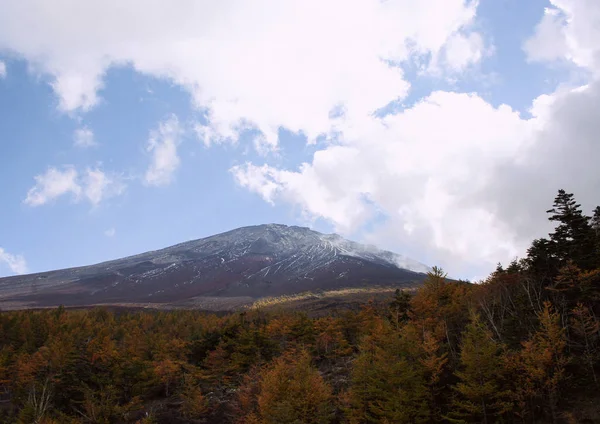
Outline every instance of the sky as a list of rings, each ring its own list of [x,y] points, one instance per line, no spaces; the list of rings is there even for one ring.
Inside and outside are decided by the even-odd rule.
[[[90,0],[0,0],[0,276],[85,265],[156,249],[248,225],[275,223],[307,226],[400,253],[431,266],[440,266],[452,276],[475,280],[485,277],[499,262],[506,263],[524,254],[530,242],[551,230],[545,214],[559,188],[572,192],[588,213],[600,202],[600,43],[600,2],[596,0],[310,0],[281,2],[274,0],[132,0],[127,2]]]

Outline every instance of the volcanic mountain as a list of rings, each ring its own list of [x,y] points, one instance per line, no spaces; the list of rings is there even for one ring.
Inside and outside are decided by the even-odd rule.
[[[219,298],[240,299],[252,299],[318,290],[389,285],[405,286],[417,284],[423,280],[429,267],[397,254],[353,242],[334,234],[326,235],[303,227],[269,224],[241,228],[202,239],[187,242],[163,249],[94,265],[0,279],[0,308],[16,303],[30,307],[59,305],[78,306],[97,304],[129,304],[160,303],[183,304],[194,298],[211,299]]]

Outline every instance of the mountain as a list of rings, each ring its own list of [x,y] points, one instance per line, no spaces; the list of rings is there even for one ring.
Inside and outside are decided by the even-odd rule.
[[[317,290],[327,290],[375,285],[407,285],[422,281],[429,267],[397,254],[347,240],[335,234],[327,235],[303,227],[269,224],[241,228],[202,239],[187,242],[163,249],[94,265],[0,279],[0,308],[17,304],[28,307],[62,305],[71,306],[98,304],[131,304],[162,303],[185,304],[194,299],[218,301],[224,299],[244,301],[270,296],[277,296]]]

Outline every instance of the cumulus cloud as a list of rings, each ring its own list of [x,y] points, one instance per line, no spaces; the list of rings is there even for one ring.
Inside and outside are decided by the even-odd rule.
[[[0,61],[0,78],[5,78],[7,74],[6,66],[4,62],[2,61]]]
[[[485,52],[485,45],[482,36],[478,33],[463,34],[458,33],[450,37],[444,51],[444,57],[447,67],[456,72],[460,72],[469,67],[480,62]]]
[[[205,142],[235,141],[241,132],[251,128],[261,131],[256,145],[263,150],[277,148],[279,127],[304,134],[311,140],[331,130],[330,111],[343,104],[350,114],[365,115],[405,95],[410,87],[398,65],[415,57],[440,57],[449,40],[454,40],[447,53],[451,67],[458,68],[477,60],[480,40],[471,28],[478,4],[476,0],[411,0],[307,1],[297,2],[228,0],[217,2],[187,0],[175,7],[162,1],[93,1],[83,4],[74,0],[56,0],[49,6],[44,0],[10,0],[5,2],[0,20],[0,46],[28,59],[39,71],[53,76],[52,86],[60,100],[60,106],[64,111],[87,110],[98,102],[104,74],[110,66],[128,65],[145,74],[169,79],[189,90],[196,106],[206,110],[208,121],[200,131]]]
[[[260,195],[268,202],[287,202],[300,208],[306,215],[325,219],[333,224],[338,232],[350,235],[383,213],[387,220],[365,236],[371,241],[397,251],[409,245],[421,252],[428,251],[435,262],[456,273],[487,272],[499,261],[507,262],[523,253],[532,238],[546,235],[549,227],[543,216],[559,187],[573,191],[588,210],[600,202],[597,189],[600,185],[600,175],[595,164],[600,153],[596,135],[600,130],[596,116],[600,106],[600,82],[595,82],[584,89],[576,89],[540,98],[526,120],[505,104],[495,108],[476,95],[436,92],[403,113],[365,122],[361,129],[354,128],[344,131],[343,145],[329,146],[316,152],[311,162],[302,164],[298,170],[286,170],[267,165],[259,166],[249,163],[231,169],[239,184]]]
[[[7,266],[10,271],[15,274],[24,274],[28,272],[26,261],[22,255],[18,255],[12,254],[0,247],[0,265],[3,265]],[[0,270],[2,267],[0,266]]]
[[[473,201],[483,201],[487,208],[494,211],[497,218],[510,223],[515,232],[528,239],[544,234],[549,228],[549,224],[540,220],[540,212],[549,206],[558,188],[562,188],[574,192],[578,200],[589,214],[600,202],[600,176],[597,165],[597,159],[600,155],[600,144],[597,137],[600,127],[597,117],[600,106],[600,80],[596,80],[585,86],[567,90],[558,91],[548,98],[542,99],[532,108],[533,114],[538,116],[539,126],[527,144],[516,158],[500,161],[495,164],[491,180],[486,192],[482,191]],[[519,200],[510,202],[511,197]]]
[[[92,130],[86,127],[75,129],[73,136],[75,146],[84,148],[97,146],[97,144],[94,139],[94,134]]]
[[[598,42],[600,38],[600,4],[595,0],[549,0],[552,6],[546,9],[543,19],[536,27],[533,36],[525,42],[524,49],[530,61],[568,61],[579,67],[584,68],[598,76],[600,72],[600,46]]]
[[[106,199],[123,193],[125,189],[125,185],[117,175],[110,175],[97,168],[87,168],[84,172],[79,172],[74,166],[64,166],[61,168],[51,167],[44,173],[34,177],[36,184],[29,190],[25,199],[24,203],[30,206],[34,207],[43,205],[60,197],[69,195],[74,202],[79,202],[86,199],[92,206],[96,206]]]
[[[590,71],[592,77],[585,86],[568,88],[563,86],[555,92],[534,98],[528,118],[505,105],[493,106],[475,94],[436,92],[418,102],[412,107],[384,118],[368,117],[338,120],[337,127],[339,145],[326,146],[315,153],[312,161],[295,170],[280,169],[269,165],[246,164],[231,169],[239,184],[257,193],[270,202],[288,202],[301,208],[305,214],[328,220],[342,233],[352,233],[370,223],[372,228],[363,238],[400,252],[407,247],[429,257],[431,262],[443,265],[456,276],[486,275],[498,260],[506,262],[523,253],[533,237],[545,236],[550,228],[543,215],[560,187],[573,191],[588,212],[600,201],[597,188],[600,184],[600,176],[596,164],[600,151],[597,135],[600,129],[596,116],[600,107],[600,82],[597,77],[600,67],[595,58],[600,48],[585,37],[595,30],[600,3],[571,0],[555,0],[556,12],[547,12],[529,44],[539,43],[558,50],[538,51],[540,60],[562,59]],[[542,27],[558,26],[566,48],[556,45],[557,33]],[[568,17],[562,21],[558,12]]]
[[[256,166],[249,162],[244,165],[237,165],[231,168],[230,171],[241,186],[246,188],[261,195],[264,200],[270,204],[274,204],[274,197],[276,192],[280,190],[280,178],[277,177],[278,171],[267,165],[260,167]]]
[[[149,185],[159,186],[168,184],[172,181],[174,173],[179,166],[180,160],[177,149],[181,141],[181,136],[183,131],[176,116],[174,115],[159,124],[158,129],[151,132],[146,149],[152,156],[151,163],[145,174],[145,183]]]
[[[239,184],[258,193],[269,201],[282,200],[298,205],[306,214],[327,219],[340,233],[351,234],[382,212],[387,217],[386,228],[381,234],[394,234],[395,239],[409,245],[426,241],[429,247],[440,252],[439,260],[445,262],[458,256],[462,261],[496,261],[500,258],[511,257],[517,253],[517,237],[508,224],[497,220],[492,212],[478,204],[471,204],[468,200],[489,185],[493,175],[493,165],[503,158],[512,158],[525,146],[535,127],[534,120],[524,120],[508,106],[493,107],[476,95],[436,92],[404,112],[382,118],[367,117],[359,126],[356,121],[338,124],[338,128],[343,136],[342,144],[327,147],[316,152],[311,163],[304,163],[298,171],[282,170],[267,165],[259,166],[251,164],[235,167],[232,171]],[[379,237],[379,244],[392,242]]]

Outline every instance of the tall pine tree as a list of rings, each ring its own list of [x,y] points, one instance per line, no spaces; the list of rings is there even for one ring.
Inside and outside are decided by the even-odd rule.
[[[457,394],[448,420],[458,423],[477,422],[486,423],[497,422],[498,418],[510,409],[507,391],[502,389],[503,385],[502,346],[494,340],[492,334],[482,321],[478,314],[473,313],[469,324],[464,332],[461,347],[459,370],[454,373],[460,380],[454,388]]]
[[[590,218],[584,215],[581,210],[581,205],[576,202],[572,193],[567,193],[561,189],[555,199],[553,208],[546,212],[552,215],[547,219],[558,223],[554,232],[550,234],[553,249],[556,256],[559,261],[560,266],[565,266],[570,259],[581,269],[588,270],[594,268],[596,264],[595,257],[595,246],[592,228],[590,225]]]

